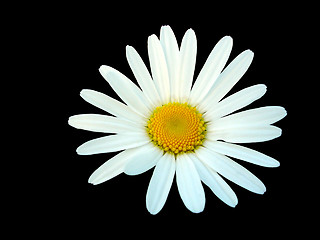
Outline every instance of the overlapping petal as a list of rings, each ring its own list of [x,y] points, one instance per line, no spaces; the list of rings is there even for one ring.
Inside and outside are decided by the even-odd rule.
[[[231,52],[233,42],[231,36],[225,36],[219,41],[213,49],[205,63],[196,80],[194,84],[190,93],[190,100],[193,105],[198,105],[203,99],[209,91],[215,82],[226,63]]]
[[[179,76],[180,80],[180,94],[179,94],[181,103],[182,102],[186,102],[188,100],[191,87],[193,79],[194,72],[196,60],[197,48],[197,41],[195,33],[192,29],[189,29],[185,34],[182,40],[182,41],[180,49],[180,72]]]
[[[146,144],[151,141],[145,133],[121,133],[123,134],[110,135],[94,139],[86,142],[79,146],[76,151],[80,155],[89,155],[103,153],[114,152],[126,149],[133,148]]]
[[[177,101],[179,100],[180,88],[181,84],[180,83],[180,60],[181,62],[180,56],[179,47],[175,36],[172,30],[169,26],[164,26],[161,28],[160,35],[160,42],[162,46],[165,57],[167,64],[169,78],[170,86],[170,93],[171,101]]]
[[[266,190],[265,186],[259,179],[246,169],[229,158],[225,156],[215,152],[203,147],[202,147],[196,151],[196,155],[201,161],[220,174],[231,181],[248,190],[258,194],[263,194]]]
[[[202,184],[198,173],[192,161],[186,153],[182,155],[178,155],[176,161],[176,179],[179,192],[182,199],[185,205],[191,212],[198,213],[203,211],[205,204],[205,196]]]
[[[162,104],[170,101],[170,84],[168,72],[167,64],[163,50],[161,44],[159,40],[155,35],[151,35],[148,39],[148,51],[151,70],[153,79],[156,87],[158,91],[160,97],[162,101]]]
[[[143,132],[145,131],[142,125],[137,124],[127,120],[109,116],[98,114],[80,114],[69,117],[68,124],[76,128],[95,132],[110,133],[114,133],[137,132]]]
[[[271,140],[281,136],[282,132],[283,131],[279,128],[271,125],[266,125],[268,126],[257,127],[253,127],[231,128],[227,128],[214,130],[214,128],[210,129],[211,130],[207,132],[207,138],[213,140],[222,140],[227,142],[236,143],[247,143],[262,142]]]
[[[210,109],[210,105],[211,105],[220,101],[232,88],[241,78],[245,73],[249,67],[253,59],[254,53],[250,50],[246,50],[237,56],[223,71],[219,76],[206,96],[203,100],[199,105],[199,108],[204,112]]]
[[[157,90],[150,74],[146,66],[140,56],[134,48],[130,46],[126,46],[126,54],[128,62],[132,70],[134,75],[138,82],[146,97],[151,103],[153,107],[153,108],[158,106],[162,103]]]
[[[124,104],[102,93],[93,90],[85,89],[80,92],[80,96],[86,101],[91,104],[111,114],[120,118],[132,121],[141,124],[142,121],[143,123],[144,118],[140,115],[132,110],[131,109],[131,108]]]
[[[107,66],[102,65],[99,69],[101,74],[114,90],[123,101],[134,111],[143,116],[147,118],[151,114],[150,109],[148,109],[148,105],[145,96],[137,86],[129,79],[117,70]]]
[[[204,146],[213,151],[218,153],[239,159],[248,162],[258,165],[266,167],[278,167],[280,164],[277,160],[264,154],[249,148],[234,144],[218,141],[213,141],[209,140],[204,143]]]
[[[247,106],[256,100],[257,100],[263,96],[266,92],[266,86],[263,84],[259,84],[244,89],[237,92],[217,103],[213,103],[208,110],[204,115],[207,120],[213,121],[236,111],[242,108]]]
[[[156,166],[149,184],[146,197],[146,204],[148,211],[152,214],[157,214],[161,210],[165,203],[169,193],[173,180],[175,172],[175,160],[173,155],[169,154],[166,154],[161,157]]]
[[[286,116],[286,111],[283,107],[275,106],[268,106],[266,107],[262,107],[248,110],[233,114],[227,116],[216,120],[212,122],[212,129],[216,130],[230,128],[236,128],[257,127],[264,126],[275,123],[280,120]]]
[[[124,172],[129,175],[137,175],[142,173],[150,169],[155,166],[160,158],[163,154],[162,150],[158,148],[155,148],[153,143],[149,143],[139,148],[139,151],[138,151],[132,156],[128,162],[125,167]]]
[[[236,194],[234,192],[228,184],[220,177],[218,173],[211,168],[207,166],[198,159],[195,154],[190,154],[189,156],[196,168],[198,172],[200,178],[212,191],[216,196],[229,206],[234,207],[237,205],[238,201]]]
[[[104,182],[109,180],[123,172],[128,160],[133,156],[141,149],[139,148],[133,148],[131,149],[127,149],[119,153],[107,161],[103,164],[97,169],[93,172],[88,181],[90,183],[96,185]]]

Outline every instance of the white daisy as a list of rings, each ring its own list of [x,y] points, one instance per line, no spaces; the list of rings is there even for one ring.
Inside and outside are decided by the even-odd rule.
[[[76,149],[79,155],[86,155],[122,151],[98,168],[89,178],[89,182],[95,185],[107,181],[123,172],[129,175],[137,175],[155,167],[146,193],[146,204],[148,211],[152,214],[158,213],[164,205],[170,190],[175,174],[179,192],[183,202],[188,209],[195,213],[203,211],[205,204],[205,195],[201,181],[209,187],[217,197],[231,207],[235,207],[238,201],[235,193],[225,181],[225,178],[254,193],[263,194],[267,189],[260,180],[246,169],[234,161],[230,157],[266,167],[279,167],[278,161],[259,152],[236,144],[268,141],[281,136],[281,128],[271,125],[287,115],[283,107],[269,106],[233,113],[263,96],[266,91],[266,86],[262,84],[251,86],[224,98],[225,96],[244,74],[253,60],[253,52],[249,50],[242,52],[223,70],[232,49],[232,38],[226,35],[216,44],[192,86],[197,50],[196,35],[191,28],[185,33],[180,48],[170,26],[162,26],[159,39],[155,34],[148,38],[148,52],[152,76],[135,48],[126,46],[127,59],[140,88],[118,71],[108,66],[101,66],[99,71],[124,103],[118,101],[100,92],[84,89],[80,94],[85,101],[113,115],[87,114],[76,115],[69,118],[69,124],[73,127],[86,130],[113,134],[87,141]]]

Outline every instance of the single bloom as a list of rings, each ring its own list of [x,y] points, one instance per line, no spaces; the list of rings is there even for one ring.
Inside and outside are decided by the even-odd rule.
[[[90,114],[81,114],[70,117],[68,123],[75,128],[97,132],[108,133],[109,135],[91,140],[78,147],[76,151],[80,155],[87,155],[112,152],[119,152],[96,170],[89,178],[89,183],[100,184],[124,172],[129,175],[138,175],[155,167],[146,193],[146,208],[152,214],[157,214],[163,207],[168,196],[175,174],[179,193],[184,204],[191,212],[198,213],[203,211],[205,204],[205,195],[202,182],[207,185],[218,198],[231,207],[235,207],[238,203],[237,196],[224,179],[226,179],[254,193],[263,194],[266,190],[265,185],[254,175],[231,158],[233,158],[266,167],[279,167],[279,162],[273,158],[252,149],[239,145],[243,143],[261,142],[271,140],[281,135],[281,129],[272,124],[286,117],[286,110],[279,106],[270,106],[238,111],[266,94],[266,85],[258,84],[244,89],[224,98],[229,91],[240,79],[250,66],[254,55],[251,50],[243,51],[224,69],[232,48],[233,41],[230,36],[223,37],[214,47],[193,84],[197,47],[196,36],[192,28],[185,32],[180,47],[170,26],[162,26],[159,39],[155,34],[148,38],[148,52],[151,74],[136,50],[130,46],[126,46],[126,57],[139,86],[115,69],[104,65],[99,68],[101,74],[123,102],[117,100],[97,91],[85,89],[79,95],[86,101],[112,115]]]

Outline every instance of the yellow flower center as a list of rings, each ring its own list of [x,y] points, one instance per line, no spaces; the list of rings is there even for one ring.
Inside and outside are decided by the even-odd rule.
[[[201,113],[198,112],[196,108],[191,106],[186,103],[183,104],[179,103],[173,103],[169,103],[156,108],[151,115],[147,123],[147,131],[152,141],[159,147],[165,151],[177,154],[192,151],[202,144],[206,133],[206,125]]]

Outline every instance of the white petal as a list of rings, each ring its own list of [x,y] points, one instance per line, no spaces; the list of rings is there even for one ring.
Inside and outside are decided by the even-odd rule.
[[[126,105],[102,93],[93,90],[85,89],[80,92],[80,96],[86,101],[95,106],[115,116],[126,119],[131,121],[140,123],[143,119],[142,116],[133,111]]]
[[[231,36],[225,36],[218,42],[211,52],[202,69],[199,74],[191,91],[190,98],[192,104],[197,105],[206,95],[218,77],[220,73],[224,67],[228,59],[231,52],[233,42]]]
[[[128,134],[120,133],[122,134],[112,135],[106,136],[94,139],[87,142],[86,142],[80,146],[76,150],[79,155],[86,155],[97,154],[101,153],[114,152],[130,148],[134,148],[148,143],[150,140],[146,134],[142,133],[126,133]]]
[[[169,193],[173,180],[175,172],[175,160],[173,154],[164,154],[160,159],[155,168],[151,179],[148,188],[146,198],[146,204],[148,211],[152,214],[157,214],[161,210],[165,203]]]
[[[212,105],[208,111],[204,115],[204,117],[209,119],[212,121],[221,117],[229,114],[244,107],[245,107],[263,96],[266,92],[266,85],[262,84],[258,84],[244,89],[233,94],[228,97],[217,103]]]
[[[263,194],[266,190],[265,186],[259,179],[246,169],[229,158],[223,155],[214,152],[202,147],[197,150],[196,153],[199,159],[207,165],[212,168],[220,174],[231,181],[248,190],[258,194]]]
[[[190,92],[193,78],[196,60],[197,46],[197,41],[195,33],[192,29],[189,29],[185,34],[182,40],[180,51],[180,75],[179,73],[180,79],[180,101],[184,102],[188,99]]]
[[[246,50],[237,56],[223,71],[215,82],[210,91],[206,97],[203,101],[200,106],[200,111],[207,111],[213,103],[219,102],[231,89],[240,79],[248,69],[253,59],[254,54],[251,50]]]
[[[147,107],[146,103],[146,99],[144,95],[138,87],[130,80],[120,72],[108,66],[103,65],[99,69],[101,74],[114,90],[123,101],[134,111],[147,118],[150,114],[150,110]]]
[[[159,106],[161,102],[160,98],[157,91],[151,76],[146,66],[141,58],[137,52],[133,47],[127,45],[126,50],[126,54],[128,62],[131,68],[133,73],[139,84],[145,95],[148,99],[153,105],[155,107]]]
[[[218,153],[232,157],[265,167],[277,167],[281,164],[278,161],[273,158],[252,149],[241,146],[234,144],[224,142],[216,141],[209,141],[209,140],[204,142],[204,146],[209,149]]]
[[[217,130],[217,129],[234,128],[252,127],[256,126],[257,127],[275,123],[285,117],[287,113],[283,107],[275,106],[268,106],[266,107],[262,107],[248,110],[237,113],[221,118],[217,120],[212,123],[212,127]]]
[[[207,132],[207,135],[208,139],[213,140],[222,140],[227,142],[238,143],[245,143],[262,142],[271,140],[276,138],[280,136],[282,132],[280,128],[270,125],[268,126],[261,127],[255,128],[231,128],[221,129],[215,130],[214,128]]]
[[[129,132],[140,132],[145,131],[144,129],[137,124],[134,123],[126,120],[104,115],[96,114],[78,114],[80,115],[75,115],[70,117],[68,121],[69,125],[70,125],[76,128],[90,131],[106,133],[120,133]]]
[[[124,168],[128,160],[139,148],[135,148],[131,149],[128,149],[119,153],[107,161],[96,170],[93,172],[88,181],[90,183],[94,184],[94,185],[102,183],[120,174],[124,171]]]
[[[162,101],[162,103],[166,103],[170,101],[170,85],[168,72],[167,65],[164,53],[161,45],[159,40],[155,35],[151,35],[148,39],[148,52],[152,75],[154,82]]]
[[[236,194],[234,192],[228,184],[221,178],[217,172],[210,168],[203,164],[195,155],[191,154],[188,156],[192,159],[195,166],[199,174],[200,178],[212,191],[216,196],[229,206],[234,207],[237,205],[238,201]]]
[[[176,164],[176,179],[179,192],[182,199],[185,205],[191,212],[198,213],[203,211],[205,204],[205,195],[201,181],[198,173],[192,161],[187,154],[177,155]]]
[[[166,60],[167,64],[168,71],[170,83],[171,102],[172,101],[178,101],[179,99],[180,83],[179,79],[180,69],[180,56],[178,44],[175,36],[170,26],[162,26],[160,33],[160,40]]]
[[[142,173],[150,169],[155,166],[158,161],[163,154],[163,151],[152,143],[149,143],[139,148],[141,149],[133,156],[132,156],[128,162],[125,167],[124,172],[129,175],[137,175]]]

